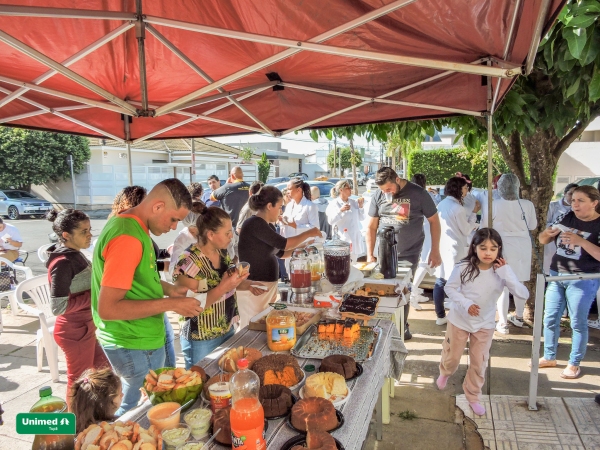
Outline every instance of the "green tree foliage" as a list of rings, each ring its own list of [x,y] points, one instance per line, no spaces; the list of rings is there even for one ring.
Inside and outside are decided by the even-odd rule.
[[[336,160],[336,167],[340,168],[339,167],[340,163],[340,154],[341,156],[341,164],[342,170],[348,169],[352,167],[352,153],[350,147],[338,147],[337,151]],[[362,165],[362,158],[360,153],[355,152],[354,159],[354,165],[358,167]],[[334,157],[334,150],[331,150],[328,155],[327,160],[328,167],[333,167]]]
[[[262,156],[258,162],[257,163],[259,179],[261,182],[266,183],[268,178],[271,164],[267,157],[266,153],[263,152]]]
[[[250,162],[252,159],[254,155],[254,149],[251,147],[242,147],[240,151],[239,157],[245,162]]]
[[[84,169],[86,163],[91,157],[87,138],[63,134],[27,130],[16,128],[0,127],[0,188],[8,188],[12,187],[27,190],[34,184],[42,184],[70,179],[71,175],[68,156],[73,155],[74,172],[78,173]]]

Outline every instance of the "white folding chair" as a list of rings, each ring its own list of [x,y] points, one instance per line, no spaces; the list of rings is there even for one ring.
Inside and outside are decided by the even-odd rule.
[[[53,333],[56,316],[52,313],[51,306],[51,302],[50,287],[47,275],[41,275],[22,282],[18,285],[15,294],[17,301],[21,307],[27,311],[37,315],[40,321],[40,328],[37,332],[36,350],[38,371],[42,371],[44,348],[46,351],[46,355],[53,382],[59,382],[58,361],[58,346],[54,340]],[[24,303],[23,296],[25,293],[32,298],[35,304],[35,308]]]
[[[39,247],[37,251],[37,255],[40,260],[42,263],[46,263],[48,259],[47,249],[53,245],[56,245],[52,243],[48,244],[46,244]]]
[[[31,268],[24,266],[19,266],[8,260],[0,257],[0,268],[4,265],[8,266],[12,270],[16,272],[21,272],[24,276],[26,280],[31,279],[33,275]],[[0,299],[4,297],[8,297],[11,307],[11,314],[16,317],[19,305],[16,299],[14,290],[10,290],[8,291],[0,292]]]

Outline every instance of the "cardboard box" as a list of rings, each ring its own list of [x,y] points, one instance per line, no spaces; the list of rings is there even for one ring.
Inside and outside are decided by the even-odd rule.
[[[377,295],[378,291],[384,291],[384,295],[378,295],[380,297],[380,301],[379,306],[389,307],[394,308],[398,306],[401,300],[400,295],[395,293],[395,284],[387,283],[376,283],[366,282],[360,289],[364,290],[367,288],[371,288],[370,295]],[[405,295],[409,292],[404,286]]]
[[[301,336],[311,325],[316,323],[320,320],[324,310],[314,308],[310,308],[293,306],[287,306],[288,310],[308,313],[312,313],[315,315],[308,322],[301,326],[296,326],[296,332],[298,336]],[[251,318],[248,328],[252,330],[261,331],[266,331],[266,322],[259,322],[262,318],[267,316],[274,308],[270,307]]]

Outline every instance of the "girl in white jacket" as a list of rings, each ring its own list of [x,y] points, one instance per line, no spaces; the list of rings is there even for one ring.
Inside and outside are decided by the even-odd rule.
[[[521,283],[502,257],[502,240],[498,232],[490,228],[482,228],[476,232],[470,245],[467,256],[455,266],[445,286],[445,291],[450,300],[450,309],[439,369],[440,373],[436,383],[440,391],[445,388],[449,377],[456,372],[467,341],[470,340],[470,364],[463,385],[465,395],[474,413],[481,416],[485,414],[485,408],[481,403],[480,398],[495,326],[496,300],[506,286],[513,295],[526,298],[529,294],[527,288]]]

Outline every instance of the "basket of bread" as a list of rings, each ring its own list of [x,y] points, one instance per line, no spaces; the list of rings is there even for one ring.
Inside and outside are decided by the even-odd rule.
[[[112,423],[102,422],[99,424],[92,424],[76,436],[75,450],[162,450],[163,446],[161,432],[152,425],[147,431],[137,423],[129,421],[125,423],[119,421]]]
[[[182,368],[173,368],[167,367],[159,369],[155,371],[151,370],[146,376],[143,388],[152,404],[154,405],[166,402],[175,402],[182,405],[191,400],[195,400],[202,390],[203,384],[203,380],[206,376],[202,368],[195,366],[190,371]]]

